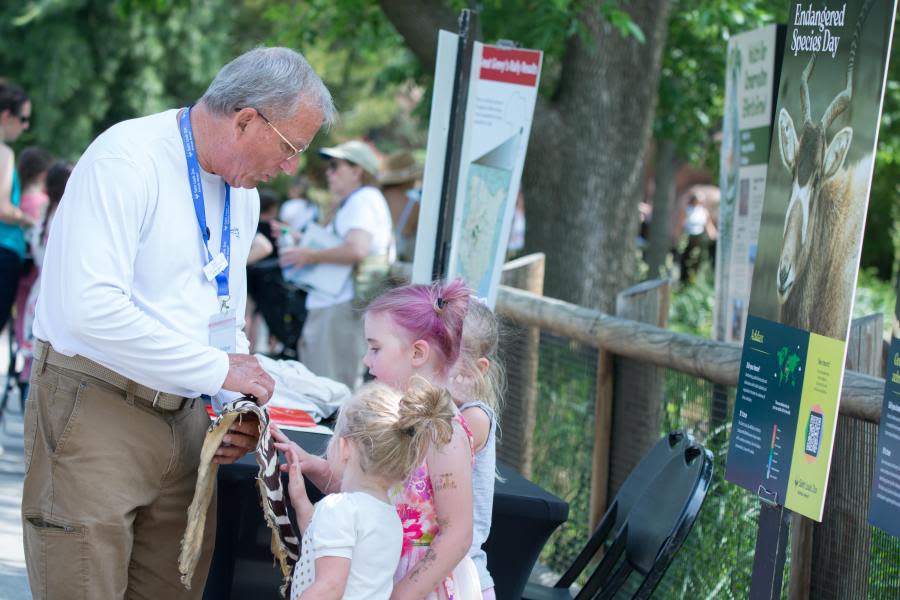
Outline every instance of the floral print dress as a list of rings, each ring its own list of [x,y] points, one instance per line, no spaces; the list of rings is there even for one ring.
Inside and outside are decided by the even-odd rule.
[[[433,499],[433,488],[426,461],[414,470],[404,485],[398,485],[389,490],[389,495],[395,506],[403,526],[404,536],[400,562],[394,577],[395,584],[405,577],[426,554],[431,543],[440,531]],[[461,564],[447,577],[423,600],[470,600],[471,594],[461,592],[469,589],[481,590],[474,564],[467,555]],[[457,414],[456,418],[465,432],[469,442],[472,460],[474,462],[474,449],[472,433],[461,414]]]

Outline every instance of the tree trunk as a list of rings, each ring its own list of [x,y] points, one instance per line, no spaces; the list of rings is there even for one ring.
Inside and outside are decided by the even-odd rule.
[[[526,250],[547,253],[546,294],[610,312],[614,307],[616,292],[632,283],[636,264],[635,238],[638,226],[638,205],[642,189],[642,167],[655,111],[661,52],[664,45],[670,0],[633,0],[623,7],[646,36],[645,44],[624,35],[603,17],[597,4],[591,2],[579,19],[585,33],[571,36],[563,60],[559,86],[553,100],[538,99],[523,178],[527,220]],[[438,26],[455,32],[456,16],[439,0],[419,0],[414,11],[402,0],[379,0],[380,6],[426,69],[433,69]]]
[[[528,224],[526,249],[543,248],[547,255],[545,294],[582,305],[612,312],[617,291],[633,283],[637,263],[635,242],[639,221],[638,204],[641,198],[643,163],[655,111],[659,71],[669,9],[669,0],[635,0],[623,6],[647,37],[643,44],[632,37],[625,37],[601,16],[594,3],[586,10],[580,21],[589,35],[572,37],[564,59],[560,86],[554,105],[560,121],[559,131],[553,136],[532,135],[525,173]]]
[[[675,202],[675,176],[678,166],[678,161],[676,153],[676,142],[669,140],[658,140],[656,156],[655,187],[653,202],[653,210],[649,230],[649,237],[646,255],[649,278],[668,277],[668,272],[664,270],[667,264],[668,253],[672,246],[671,233],[671,224],[672,212]]]

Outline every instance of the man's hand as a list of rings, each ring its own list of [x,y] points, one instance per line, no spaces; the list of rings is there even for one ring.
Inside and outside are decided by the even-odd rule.
[[[272,396],[275,384],[273,379],[261,366],[256,358],[250,355],[229,353],[229,370],[222,386],[223,390],[235,391],[254,398],[260,406],[266,403]]]
[[[259,424],[257,419],[243,416],[229,427],[229,431],[223,438],[222,443],[214,455],[213,462],[217,464],[230,464],[236,461],[250,451],[255,450],[259,437]]]

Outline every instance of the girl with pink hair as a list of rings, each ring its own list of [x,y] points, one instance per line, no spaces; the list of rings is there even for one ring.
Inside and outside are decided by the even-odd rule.
[[[474,456],[472,436],[464,419],[454,405],[453,431],[450,442],[444,446],[430,445],[425,459],[404,484],[393,487],[389,493],[403,524],[404,536],[400,564],[394,578],[393,600],[468,600],[482,597],[476,568],[468,554],[473,534],[472,468]],[[375,379],[401,391],[406,390],[416,377],[422,377],[435,386],[446,387],[450,370],[459,356],[463,325],[471,292],[460,279],[450,283],[436,282],[429,285],[409,285],[387,291],[370,303],[365,316],[365,330],[368,349],[363,362]],[[327,462],[300,450],[302,472],[324,492],[338,491],[339,483],[334,481]]]

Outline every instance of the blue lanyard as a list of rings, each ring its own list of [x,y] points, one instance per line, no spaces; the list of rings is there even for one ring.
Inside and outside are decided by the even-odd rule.
[[[187,165],[189,179],[195,211],[201,236],[208,261],[212,261],[213,257],[208,247],[209,235],[209,230],[206,223],[204,198],[200,173],[200,169],[196,154],[190,118],[190,107],[183,110],[180,119],[180,127]],[[220,249],[226,260],[226,266],[224,270],[215,276],[217,288],[217,294],[225,303],[229,298],[230,243],[230,187],[226,182],[225,187],[225,196],[221,243]]]

